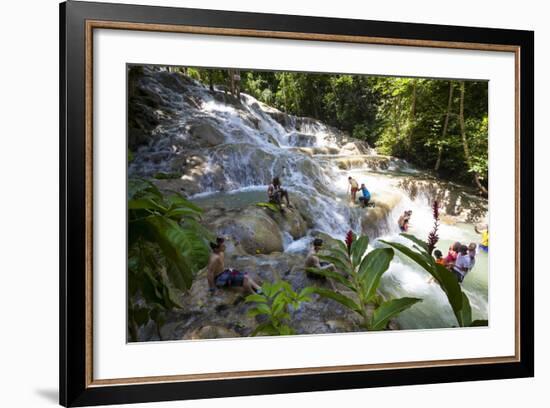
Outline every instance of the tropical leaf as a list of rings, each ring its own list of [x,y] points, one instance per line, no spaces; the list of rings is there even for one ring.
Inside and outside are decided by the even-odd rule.
[[[167,260],[173,263],[180,275],[181,281],[175,273],[171,275],[173,282],[177,288],[183,290],[187,289],[191,286],[194,275],[197,271],[205,266],[208,261],[209,251],[202,238],[192,231],[183,229],[173,220],[160,216],[147,217],[146,221],[149,226],[154,237],[154,242],[158,244]],[[167,272],[174,272],[173,268],[167,268]]]
[[[268,315],[268,316],[272,314],[271,309],[267,304],[263,303],[259,303],[252,308],[248,311],[248,315],[252,317],[258,315],[263,314]]]
[[[340,283],[350,289],[356,291],[356,288],[349,282],[350,281],[338,273],[329,270],[309,267],[310,268],[306,268],[306,272],[313,273],[327,278],[332,279],[337,282]]]
[[[367,254],[361,263],[359,269],[359,277],[363,284],[364,289],[363,293],[367,301],[375,296],[381,277],[387,270],[394,255],[393,249],[389,248],[377,248]]]
[[[450,304],[457,319],[459,326],[464,326],[464,322],[463,318],[468,316],[462,313],[464,295],[456,277],[453,272],[450,271],[442,265],[436,264],[432,274],[439,284],[442,289],[446,294]],[[469,308],[469,301],[468,306]],[[471,320],[471,313],[470,318]]]
[[[357,267],[361,262],[363,256],[369,244],[369,240],[368,236],[364,235],[353,241],[351,248],[351,253],[352,263],[354,267]]]
[[[198,206],[185,198],[179,194],[174,194],[167,197],[166,200],[169,204],[171,208],[187,208],[201,214],[203,213],[203,210]]]
[[[253,337],[263,333],[263,334],[270,335],[278,335],[279,333],[277,329],[269,322],[265,323],[263,323],[257,326],[253,332],[251,334]]]
[[[400,235],[412,241],[425,251],[428,252],[428,246],[426,242],[419,239],[413,235],[404,233],[401,233]]]
[[[324,288],[315,288],[313,291],[323,297],[331,299],[341,304],[351,310],[357,313],[362,314],[362,310],[355,302],[355,301],[348,297],[332,290]]]
[[[383,240],[379,240],[379,241],[396,249],[413,260],[415,262],[424,269],[431,274],[432,272],[432,268],[430,264],[426,260],[422,254],[411,249],[403,244],[390,242]]]
[[[328,262],[333,264],[337,269],[341,270],[341,271],[349,274],[351,270],[351,269],[348,264],[344,263],[341,259],[333,256],[327,255],[317,255],[320,260]]]
[[[276,205],[272,203],[266,202],[260,202],[255,204],[259,207],[266,208],[274,212],[280,212],[280,208]]]
[[[468,298],[464,292],[462,292],[462,307],[460,311],[460,318],[459,322],[461,327],[467,327],[471,325],[472,321],[472,315],[471,306]]]
[[[340,259],[341,262],[345,265],[346,265],[346,269],[350,269],[352,268],[352,264],[347,252],[342,252],[340,249],[332,247],[334,248],[328,248],[323,250],[322,253],[332,257]]]
[[[200,219],[201,215],[201,212],[197,212],[197,211],[189,208],[183,207],[176,207],[178,208],[173,208],[167,211],[164,215],[177,221],[183,218],[189,217],[190,218],[196,219]]]
[[[251,294],[253,295],[249,295],[245,298],[245,302],[250,302],[265,303],[267,302],[267,298],[266,297],[259,294]]]
[[[347,259],[347,251],[348,253],[347,247],[345,243],[339,240],[336,240],[335,242],[338,248],[337,248]]]
[[[474,320],[470,325],[470,327],[479,327],[488,326],[488,320]]]
[[[159,211],[163,213],[168,209],[161,205],[154,200],[150,198],[142,198],[138,199],[128,200],[128,210],[134,210],[143,209],[154,210]]]
[[[400,313],[409,308],[413,305],[421,301],[421,299],[404,297],[405,298],[393,299],[388,301],[381,304],[374,312],[372,320],[370,327],[371,330],[381,330],[385,329],[390,319]]]

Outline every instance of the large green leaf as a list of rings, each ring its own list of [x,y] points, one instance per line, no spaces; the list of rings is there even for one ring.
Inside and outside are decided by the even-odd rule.
[[[146,221],[149,226],[154,237],[154,242],[158,244],[167,260],[173,263],[176,268],[167,268],[167,272],[171,273],[177,270],[180,274],[171,274],[170,278],[178,289],[184,290],[190,288],[195,273],[206,265],[209,255],[209,250],[205,243],[200,236],[192,231],[181,228],[175,221],[160,216],[147,217]]]
[[[155,210],[163,213],[167,211],[167,208],[166,208],[154,200],[150,198],[141,198],[128,201],[128,210],[146,209],[151,210]]]
[[[127,195],[129,200],[134,199],[140,198],[146,195],[153,197],[159,200],[162,200],[162,195],[156,186],[150,182],[146,180],[142,179],[130,179],[128,182]]]
[[[470,325],[470,327],[481,327],[488,326],[488,320],[474,320]]]
[[[363,256],[367,248],[369,243],[369,238],[364,235],[353,241],[351,248],[352,262],[354,267],[357,267],[361,262]]]
[[[432,265],[426,261],[424,255],[416,251],[415,251],[404,245],[399,243],[390,242],[383,240],[379,240],[379,241],[392,247],[396,249],[416,262],[417,264],[430,273],[432,273]]]
[[[333,256],[328,255],[318,255],[319,259],[333,264],[335,267],[343,272],[350,274],[351,270],[350,266],[342,261],[341,259]]]
[[[272,211],[277,213],[280,212],[280,208],[275,204],[267,202],[260,202],[256,204],[259,207],[266,208]]]
[[[355,302],[355,301],[348,297],[332,290],[324,288],[315,288],[314,292],[318,294],[323,297],[331,299],[341,304],[351,310],[361,314],[362,312],[359,306]]]
[[[450,271],[442,265],[436,264],[432,274],[439,284],[442,289],[446,294],[450,304],[457,319],[459,326],[464,326],[463,314],[462,311],[464,295],[456,277],[453,272]],[[469,301],[468,306],[469,308]],[[471,320],[471,313],[470,318]]]
[[[196,210],[184,207],[177,207],[169,210],[164,214],[165,216],[173,219],[177,221],[183,218],[185,218],[200,219],[201,215],[201,213],[196,211]]]
[[[467,327],[471,325],[472,321],[472,315],[471,306],[469,300],[467,296],[463,291],[462,293],[462,307],[460,311],[460,315],[461,317],[459,321],[460,325],[463,327]]]
[[[407,309],[413,305],[421,301],[421,299],[404,297],[405,298],[393,299],[385,302],[380,305],[374,312],[372,320],[370,327],[371,330],[381,330],[385,329],[390,319]]]
[[[166,201],[170,204],[171,208],[187,208],[201,214],[203,213],[203,210],[195,204],[181,196],[180,194],[174,194],[167,197]]]
[[[428,246],[426,242],[419,239],[413,235],[404,233],[401,233],[400,235],[412,241],[425,251],[428,252]]]
[[[313,273],[333,280],[345,286],[354,291],[356,291],[356,288],[344,277],[338,273],[329,270],[316,268],[313,268],[309,267],[311,268],[306,268],[306,272]]]
[[[342,252],[340,249],[336,248],[332,247],[334,248],[329,248],[322,250],[323,254],[326,254],[332,257],[340,259],[340,260],[343,264],[348,265],[346,269],[350,269],[352,268],[352,264],[350,259],[346,252]]]
[[[394,255],[393,249],[389,248],[378,248],[368,253],[364,258],[359,267],[359,277],[363,283],[365,300],[371,299],[375,294],[380,282],[381,277],[387,270]]]
[[[343,241],[337,240],[335,241],[334,241],[336,245],[338,250],[342,252],[347,258],[347,254],[348,250],[346,245]]]

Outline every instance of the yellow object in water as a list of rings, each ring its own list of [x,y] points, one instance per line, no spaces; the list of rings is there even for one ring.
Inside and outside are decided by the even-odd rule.
[[[489,243],[489,235],[488,230],[484,230],[481,235],[482,235],[481,240],[481,244],[486,247],[488,247]]]

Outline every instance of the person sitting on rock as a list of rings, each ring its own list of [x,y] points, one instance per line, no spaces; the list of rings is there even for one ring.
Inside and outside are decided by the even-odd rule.
[[[407,210],[399,217],[398,222],[399,227],[402,232],[406,232],[408,231],[410,219],[412,214],[412,210]]]
[[[370,191],[366,188],[365,184],[361,184],[361,188],[360,189],[363,195],[359,197],[359,203],[360,201],[362,207],[364,208],[369,207],[369,206],[374,207],[374,203],[370,203],[371,197]]]
[[[275,204],[282,210],[282,199],[284,198],[286,201],[287,207],[291,208],[289,200],[289,196],[287,190],[283,189],[280,181],[279,177],[274,177],[271,184],[269,186],[267,191],[269,202]]]
[[[246,272],[244,273],[234,269],[224,269],[224,262],[225,240],[221,237],[216,238],[216,243],[210,243],[212,250],[208,263],[207,270],[207,279],[210,293],[214,293],[216,288],[243,287],[245,291],[252,293],[261,293],[261,289],[259,285],[250,278]]]
[[[312,243],[312,247],[305,260],[305,268],[316,268],[322,270],[328,270],[336,273],[336,267],[331,263],[319,261],[318,253],[322,248],[323,240],[319,238],[315,238]],[[314,279],[325,281],[326,277],[322,275],[311,272],[306,271],[306,273],[309,278]]]
[[[355,203],[356,201],[356,196],[357,192],[359,189],[359,185],[357,181],[353,178],[351,176],[349,177],[348,178],[349,187],[348,191],[350,192],[350,198],[352,203]]]

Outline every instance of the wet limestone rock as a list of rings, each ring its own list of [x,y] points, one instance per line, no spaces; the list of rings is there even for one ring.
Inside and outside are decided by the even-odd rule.
[[[232,338],[239,337],[238,333],[233,330],[227,328],[222,326],[216,326],[206,325],[187,333],[183,336],[183,340],[211,339],[226,338]]]
[[[281,230],[287,232],[291,235],[293,239],[298,239],[306,235],[308,227],[306,222],[300,213],[296,208],[292,208],[284,207],[284,212],[275,212],[269,209],[264,209],[265,212],[277,223]]]
[[[364,209],[359,206],[356,210],[362,211],[361,218],[361,225],[362,233],[368,236],[372,239],[378,237],[382,231],[387,230],[389,226],[388,223],[397,222],[397,220],[392,220],[388,217],[393,209],[398,205],[401,200],[401,196],[399,194],[385,193],[373,193],[372,200],[375,204],[375,208],[368,208]]]
[[[283,251],[283,242],[280,228],[276,221],[266,213],[265,209],[255,206],[251,206],[243,210],[229,210],[225,211],[221,214],[212,215],[207,213],[205,217],[207,227],[217,235],[230,238],[236,245],[240,245],[245,252],[249,254],[266,254]]]
[[[202,147],[211,147],[216,146],[225,142],[225,136],[212,124],[203,120],[202,122],[193,123],[189,126],[188,131],[191,138],[190,142],[195,145]]]

